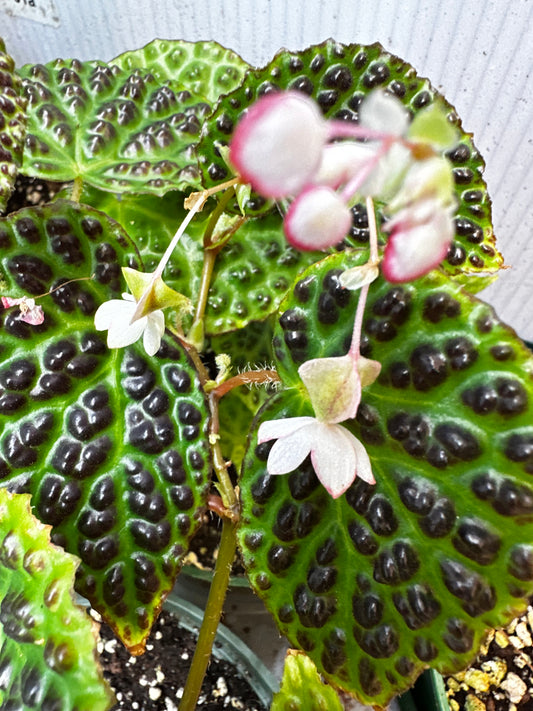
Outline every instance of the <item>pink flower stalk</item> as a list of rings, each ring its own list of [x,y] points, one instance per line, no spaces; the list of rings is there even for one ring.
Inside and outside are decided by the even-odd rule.
[[[15,299],[10,297],[1,297],[1,301],[4,308],[9,308],[15,306],[19,306],[20,313],[19,318],[22,321],[31,325],[39,325],[43,323],[44,319],[44,314],[41,306],[35,304],[35,300],[31,298],[23,297]]]

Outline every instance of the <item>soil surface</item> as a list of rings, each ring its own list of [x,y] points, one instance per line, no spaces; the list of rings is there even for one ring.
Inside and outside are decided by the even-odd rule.
[[[101,641],[99,645],[100,657],[104,675],[115,692],[117,700],[111,711],[177,711],[196,644],[196,637],[191,633],[179,627],[177,618],[164,609],[154,626],[144,655],[137,657],[131,656],[106,625],[102,625],[100,631]],[[228,663],[211,658],[197,708],[206,711],[212,711],[238,709],[242,711],[267,711],[246,681],[240,677]]]
[[[533,608],[530,604],[526,614],[510,623],[507,627],[491,632],[475,663],[467,670],[445,679],[446,687],[451,711],[533,711]]]

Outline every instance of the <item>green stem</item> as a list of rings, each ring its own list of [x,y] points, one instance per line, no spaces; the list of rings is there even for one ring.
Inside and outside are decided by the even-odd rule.
[[[83,179],[79,176],[74,179],[74,181],[71,195],[71,199],[73,202],[80,203],[82,193],[83,185]]]
[[[224,506],[228,511],[230,517],[236,520],[238,517],[238,501],[227,468],[218,439],[219,435],[218,397],[212,391],[208,396],[210,412],[210,422],[209,439],[213,466],[218,482],[218,487]],[[187,340],[182,340],[182,345],[186,349],[196,368],[203,388],[208,380],[208,374],[206,369],[195,346]]]
[[[218,439],[219,431],[218,398],[215,395],[209,394],[209,400],[211,416],[210,439],[213,467],[218,480],[218,488],[224,505],[228,511],[236,517],[238,517],[238,502],[227,468]]]
[[[188,334],[188,337],[194,344],[201,353],[203,349],[204,327],[204,318],[212,276],[218,252],[217,246],[211,244],[211,240],[214,230],[219,219],[223,213],[228,203],[234,194],[234,187],[230,186],[222,195],[217,205],[211,215],[203,238],[204,252],[204,256],[199,291],[196,303],[196,309],[194,319]]]
[[[214,573],[197,644],[182,698],[179,707],[179,711],[193,711],[196,707],[205,673],[210,659],[213,644],[220,619],[229,582],[230,572],[236,549],[236,524],[224,518],[220,545]]]
[[[187,337],[194,345],[199,352],[203,351],[204,343],[204,318],[212,276],[217,255],[217,251],[213,249],[206,249],[204,253],[202,270],[199,290],[197,298],[195,314],[193,322],[188,332]]]

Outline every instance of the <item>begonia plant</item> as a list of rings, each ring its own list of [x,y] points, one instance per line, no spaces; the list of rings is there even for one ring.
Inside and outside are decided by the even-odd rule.
[[[214,42],[157,41],[108,62],[65,59],[15,68],[3,45],[0,57],[0,298],[0,480],[7,493],[0,500],[0,584],[6,595],[0,606],[0,707],[43,709],[51,698],[59,709],[108,709],[110,696],[99,672],[94,628],[63,597],[72,587],[72,555],[79,560],[74,586],[134,654],[143,654],[151,628],[209,511],[222,519],[221,541],[206,615],[179,710],[195,709],[237,547],[250,583],[293,648],[276,708],[298,701],[306,684],[311,697],[336,705],[336,690],[382,709],[430,667],[448,674],[471,663],[488,630],[523,612],[533,591],[533,427],[531,410],[533,360],[523,341],[474,295],[495,279],[504,262],[495,244],[481,157],[450,104],[411,67],[379,46],[326,42],[298,52],[281,51],[264,68],[255,68]],[[12,211],[9,200],[17,174],[60,184],[56,200]],[[82,643],[57,641],[66,609]],[[45,591],[41,567],[24,577],[37,552],[53,561]]]

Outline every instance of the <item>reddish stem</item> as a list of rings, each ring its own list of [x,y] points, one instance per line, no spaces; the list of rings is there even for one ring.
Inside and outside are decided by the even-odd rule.
[[[210,394],[218,398],[220,398],[233,389],[242,385],[255,384],[261,384],[273,382],[281,382],[277,371],[273,370],[261,370],[259,371],[248,371],[235,376],[225,381],[213,389]]]

